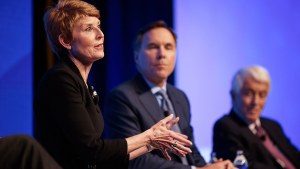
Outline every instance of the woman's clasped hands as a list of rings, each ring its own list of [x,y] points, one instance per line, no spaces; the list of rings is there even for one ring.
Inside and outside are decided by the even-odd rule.
[[[183,157],[192,152],[190,148],[188,147],[192,145],[192,142],[187,139],[189,138],[185,135],[171,130],[172,126],[174,126],[179,121],[179,117],[175,118],[173,118],[173,114],[172,114],[161,120],[149,129],[150,131],[150,141],[149,146],[153,148],[159,149],[162,152],[166,159],[171,160],[171,158],[168,152],[171,152],[175,154],[180,157]]]

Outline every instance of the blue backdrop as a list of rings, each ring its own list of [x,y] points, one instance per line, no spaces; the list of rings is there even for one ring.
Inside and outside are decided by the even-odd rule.
[[[207,0],[202,1],[194,0],[185,0],[187,1],[176,0],[174,8],[175,12],[174,17],[175,28],[179,37],[178,44],[178,56],[175,81],[177,86],[185,91],[190,99],[192,108],[192,121],[196,139],[196,144],[208,160],[212,145],[212,128],[214,121],[230,111],[231,103],[229,92],[231,79],[234,73],[241,67],[255,64],[259,64],[265,67],[269,70],[271,77],[271,90],[264,110],[262,115],[279,121],[287,134],[295,145],[300,149],[300,137],[299,130],[300,116],[299,112],[300,108],[299,99],[300,91],[299,87],[300,79],[299,69],[300,57],[300,1],[283,1],[265,0],[243,1],[229,0],[225,1]]]
[[[32,135],[32,9],[31,0],[23,0],[21,1],[3,1],[0,6],[0,35],[1,39],[0,42],[1,60],[0,65],[0,137],[3,136],[19,133],[24,133]]]

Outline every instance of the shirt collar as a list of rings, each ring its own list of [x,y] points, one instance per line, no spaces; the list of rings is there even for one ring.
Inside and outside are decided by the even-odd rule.
[[[256,126],[261,126],[261,124],[260,119],[257,119],[254,123],[250,123],[248,126],[249,130],[250,129],[255,135],[257,131],[256,132],[255,126],[258,125]]]
[[[259,118],[253,123],[252,123],[248,120],[234,107],[234,109],[233,107],[234,111],[238,117],[242,120],[247,124],[249,129],[255,134],[256,134],[257,130],[256,132],[255,126],[258,125],[256,126],[261,126],[261,123]]]
[[[162,87],[160,87],[151,82],[146,78],[143,76],[143,77],[145,81],[148,85],[150,88],[152,93],[154,94],[159,91],[162,90],[164,90],[166,93],[167,91],[166,83],[164,83]]]

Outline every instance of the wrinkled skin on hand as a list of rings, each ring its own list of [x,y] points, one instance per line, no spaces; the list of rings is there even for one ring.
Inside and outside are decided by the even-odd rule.
[[[188,140],[188,138],[186,135],[172,131],[171,128],[174,124],[178,123],[179,119],[179,117],[173,119],[173,115],[172,114],[167,117],[161,120],[149,129],[153,130],[152,131],[152,135],[150,137],[150,144],[154,147],[158,149],[162,152],[166,159],[171,160],[171,158],[168,153],[168,150],[180,157],[186,156],[189,153],[191,153],[191,149],[186,146],[192,146],[192,142]]]

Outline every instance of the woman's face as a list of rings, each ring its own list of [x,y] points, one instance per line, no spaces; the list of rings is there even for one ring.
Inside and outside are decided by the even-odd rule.
[[[84,64],[90,64],[97,60],[98,60],[104,57],[104,45],[103,47],[104,39],[104,35],[100,28],[100,21],[97,17],[93,17],[87,16],[82,18],[81,18],[76,22],[75,22],[72,33],[73,38],[71,42],[70,43],[70,51],[71,55]]]

